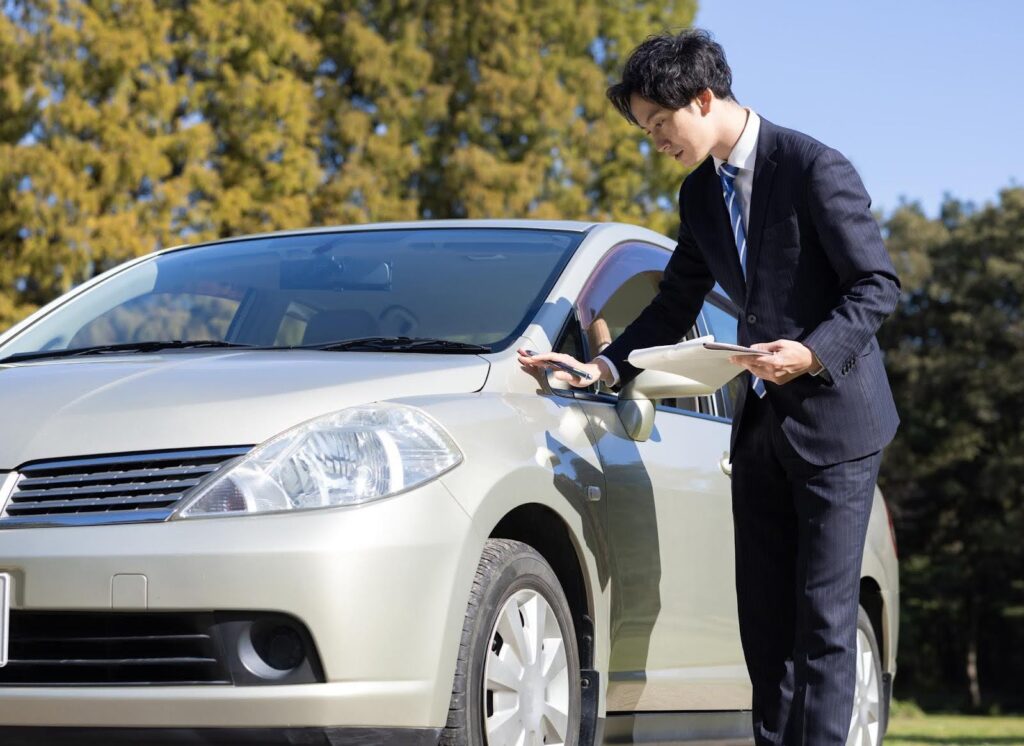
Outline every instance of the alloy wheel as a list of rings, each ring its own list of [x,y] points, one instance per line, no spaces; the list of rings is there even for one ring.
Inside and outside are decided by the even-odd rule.
[[[489,746],[553,746],[566,743],[569,717],[569,676],[564,638],[555,613],[543,595],[532,589],[521,589],[506,600],[491,631],[489,648],[484,671],[484,699],[485,732]]]
[[[880,685],[872,646],[864,629],[858,627],[857,634],[856,667],[856,683],[852,717],[847,746],[875,746],[879,744],[881,712],[881,698]]]

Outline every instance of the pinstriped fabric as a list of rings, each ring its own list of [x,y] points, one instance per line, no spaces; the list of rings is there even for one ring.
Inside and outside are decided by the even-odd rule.
[[[732,251],[722,251],[724,242],[734,242],[720,180],[710,156],[687,177],[680,189],[680,230],[676,246],[654,300],[603,353],[617,367],[623,385],[640,373],[625,359],[633,348],[676,343],[694,321],[704,296],[717,281],[740,308],[737,342],[745,345],[782,339],[798,340],[814,351],[827,370],[821,377],[801,376],[784,385],[768,387],[767,398],[780,414],[781,428],[803,458],[820,466],[851,460],[883,448],[894,437],[899,421],[874,332],[895,308],[901,287],[870,209],[870,200],[853,166],[837,151],[804,134],[777,126],[762,116],[752,193],[746,281]],[[741,413],[747,389],[741,390],[736,409]],[[733,428],[733,444],[739,432],[738,416]],[[763,175],[770,165],[774,170],[768,182]]]
[[[744,652],[753,685],[753,716],[757,746],[784,744],[843,745],[851,714],[859,568],[881,449],[893,438],[899,422],[875,333],[898,302],[900,286],[859,176],[842,154],[801,133],[779,127],[761,117],[748,226],[741,223],[746,241],[745,270],[727,244],[744,245],[731,225],[731,209],[718,197],[723,186],[710,157],[688,176],[680,192],[680,237],[655,299],[603,353],[618,367],[624,384],[639,372],[624,360],[630,349],[677,341],[693,321],[703,297],[716,280],[740,308],[738,338],[741,345],[787,338],[805,343],[825,365],[827,376],[799,376],[783,386],[770,386],[764,399],[739,392],[732,444],[737,599]]]
[[[737,597],[742,645],[754,688],[753,722],[757,746],[792,744],[835,746],[845,744],[853,707],[856,663],[856,626],[861,562],[881,455],[877,452],[860,459],[823,467],[808,464],[796,453],[780,429],[778,420],[768,403],[757,400],[746,414],[742,448],[738,448],[733,464],[733,508],[735,535]]]

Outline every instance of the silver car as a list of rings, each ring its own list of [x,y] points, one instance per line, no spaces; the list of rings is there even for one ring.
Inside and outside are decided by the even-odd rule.
[[[399,223],[274,233],[164,250],[121,265],[69,292],[0,337],[0,743],[582,744],[677,741],[746,742],[750,737],[751,690],[738,637],[729,464],[730,390],[709,391],[669,374],[647,371],[621,390],[576,390],[519,366],[516,348],[564,351],[587,360],[615,338],[651,299],[675,244],[660,234],[626,224],[502,220]],[[862,568],[857,691],[849,742],[877,745],[884,733],[897,647],[898,573],[893,535],[884,502],[877,491]],[[737,308],[715,288],[691,333],[735,342]]]

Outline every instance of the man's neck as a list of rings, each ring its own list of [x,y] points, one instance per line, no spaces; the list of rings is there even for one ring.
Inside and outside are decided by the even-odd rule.
[[[728,106],[721,112],[722,120],[721,136],[711,151],[712,155],[724,161],[728,160],[733,149],[740,138],[746,126],[749,116],[749,110],[734,102],[723,102]]]

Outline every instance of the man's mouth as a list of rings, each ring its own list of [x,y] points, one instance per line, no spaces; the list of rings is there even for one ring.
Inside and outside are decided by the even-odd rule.
[[[680,148],[677,152],[674,153],[673,157],[675,160],[679,160],[679,158],[682,154],[684,149]]]

